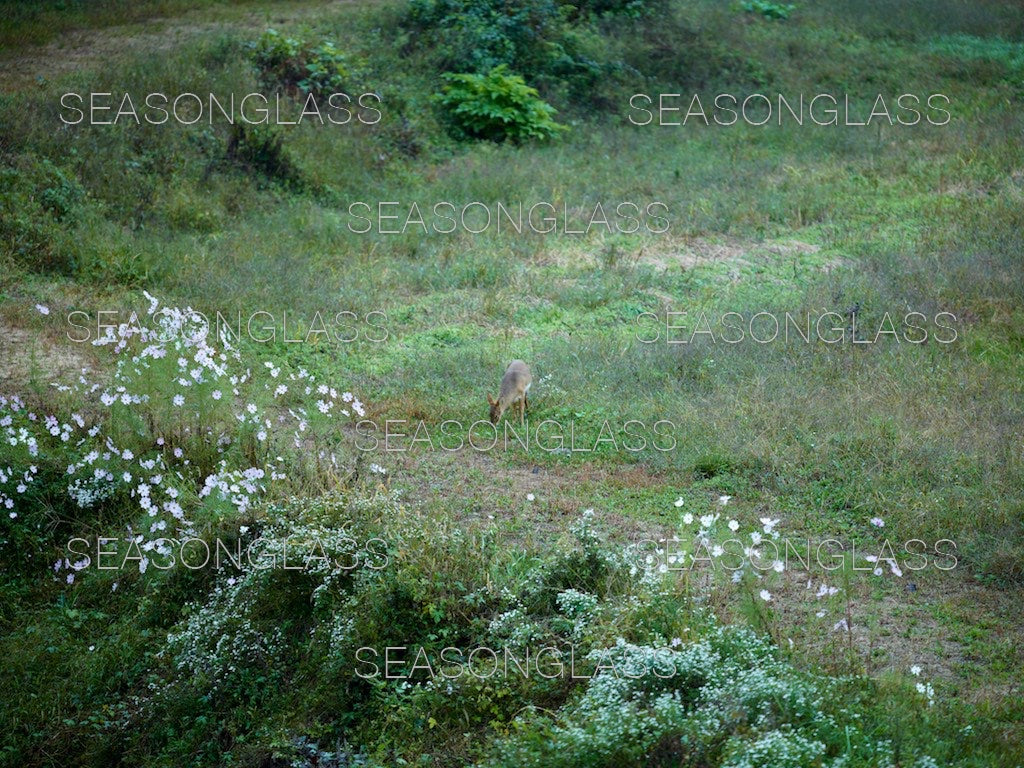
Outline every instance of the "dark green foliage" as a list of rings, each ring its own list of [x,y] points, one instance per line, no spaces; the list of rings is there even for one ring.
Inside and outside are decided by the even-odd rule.
[[[774,20],[783,20],[788,19],[793,10],[795,10],[795,6],[791,4],[776,3],[771,0],[743,0],[742,7],[745,12],[758,14],[767,19]]]
[[[499,142],[509,140],[518,143],[531,139],[548,139],[566,128],[553,120],[554,109],[540,98],[537,90],[527,85],[522,77],[508,72],[506,65],[499,65],[486,75],[445,73],[447,84],[437,99],[449,114],[455,132],[462,136]]]
[[[265,126],[249,126],[243,123],[237,123],[231,126],[226,151],[227,159],[249,169],[265,174],[269,178],[280,181],[292,186],[301,186],[301,176],[297,168],[283,145],[283,135]]]
[[[474,72],[487,72],[504,63],[530,76],[549,69],[567,54],[560,44],[564,31],[560,6],[553,0],[517,0],[507,3],[490,0],[412,0],[407,21],[413,29],[423,33],[424,40],[437,34],[442,66],[447,69],[458,69]]]
[[[62,246],[67,229],[74,223],[85,194],[80,184],[48,159],[40,159],[30,156],[23,156],[10,165],[0,165],[0,186],[5,191],[0,197],[0,246],[20,262],[31,265],[43,271],[68,272],[75,266]]]
[[[299,92],[323,95],[342,91],[349,75],[343,56],[329,40],[316,44],[283,35],[269,28],[252,47],[254,60],[258,69],[260,81],[267,89],[279,89],[292,94]]]
[[[581,15],[589,14],[601,17],[614,17],[619,16],[637,18],[663,9],[665,4],[656,0],[577,0],[570,4],[578,9]]]
[[[636,16],[647,6],[638,2],[630,3],[565,4],[552,0],[513,0],[509,2],[494,0],[413,0],[406,21],[416,45],[433,49],[442,70],[485,74],[504,64],[546,92],[566,89],[573,102],[588,103],[599,93],[602,79],[613,77],[622,69],[621,61],[608,54],[607,41],[597,28],[594,17],[599,14],[621,13]]]
[[[729,456],[721,453],[713,452],[700,455],[694,463],[693,471],[699,478],[712,478],[729,472],[735,468],[735,461]]]

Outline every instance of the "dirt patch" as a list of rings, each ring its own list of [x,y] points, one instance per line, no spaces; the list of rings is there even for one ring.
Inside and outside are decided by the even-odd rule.
[[[14,324],[11,320],[0,315],[0,394],[24,394],[32,383],[64,382],[78,375],[83,367],[91,366],[91,360],[80,345],[66,341],[62,344],[45,333],[36,332]]]
[[[635,263],[648,265],[662,271],[677,268],[688,269],[701,265],[717,263],[728,264],[734,268],[730,273],[732,279],[738,279],[740,268],[767,259],[785,259],[817,253],[821,249],[817,245],[794,239],[772,242],[760,242],[731,238],[707,238],[697,237],[678,240],[665,240],[649,244],[636,254]]]
[[[699,266],[717,263],[728,264],[735,268],[733,278],[738,280],[740,268],[768,259],[785,259],[820,252],[820,246],[795,239],[772,242],[763,242],[725,237],[686,237],[680,238],[662,237],[652,239],[633,251],[615,253],[614,263],[623,266],[648,266],[660,271],[675,269],[689,269]],[[580,267],[598,267],[610,263],[612,256],[599,245],[583,242],[553,251],[543,250],[532,259],[536,266]],[[824,267],[826,271],[840,262],[828,262]]]
[[[748,257],[756,244],[735,239],[713,240],[705,238],[687,238],[681,241],[658,242],[642,251],[637,260],[639,264],[646,264],[662,270],[678,267],[688,269],[701,264],[717,262],[729,262],[739,264],[750,264]]]
[[[513,531],[525,531],[530,535],[524,540],[513,534],[510,545],[525,545],[528,540],[550,544],[564,536],[572,523],[587,509],[594,508],[600,525],[616,541],[626,542],[668,535],[669,527],[620,514],[601,502],[610,490],[664,485],[668,480],[641,468],[629,466],[544,466],[527,463],[512,465],[490,454],[469,449],[456,452],[432,452],[427,460],[422,453],[392,453],[387,456],[390,471],[395,477],[395,486],[401,489],[410,503],[467,527],[513,521]]]

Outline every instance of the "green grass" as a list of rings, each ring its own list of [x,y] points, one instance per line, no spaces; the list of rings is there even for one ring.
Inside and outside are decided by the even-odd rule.
[[[177,17],[187,12],[205,11],[222,12],[227,9],[261,5],[255,0],[205,0],[201,2],[178,0],[31,0],[27,2],[0,2],[3,21],[0,25],[0,47],[14,52],[49,43],[63,34],[83,30],[98,30],[123,25]]]
[[[1016,766],[1023,747],[1018,686],[1022,624],[1012,607],[1024,582],[1022,251],[1024,172],[1020,23],[1012,3],[800,3],[786,21],[770,22],[711,1],[667,4],[658,19],[607,18],[592,30],[604,61],[622,65],[586,98],[546,76],[537,86],[572,129],[550,143],[519,146],[456,142],[431,101],[442,84],[438,51],[418,45],[402,26],[403,7],[326,6],[281,30],[309,39],[332,38],[346,57],[354,92],[381,92],[384,118],[379,126],[280,128],[294,177],[285,180],[228,158],[225,126],[103,126],[54,131],[64,90],[245,93],[259,86],[245,45],[259,35],[243,26],[193,32],[176,50],[122,53],[50,83],[1,98],[0,314],[5,326],[30,328],[61,349],[64,312],[145,306],[140,289],[208,313],[288,312],[290,333],[309,331],[315,313],[355,312],[361,337],[355,343],[242,343],[253,365],[272,359],[351,389],[366,401],[371,419],[422,423],[435,438],[444,420],[482,420],[508,360],[522,356],[534,369],[530,422],[572,421],[578,446],[593,447],[604,423],[669,420],[675,449],[444,453],[423,449],[371,455],[420,517],[407,524],[491,532],[509,547],[483,562],[457,542],[429,548],[387,590],[363,595],[376,608],[412,590],[425,617],[442,602],[449,614],[426,628],[402,613],[409,632],[479,638],[479,622],[446,602],[431,574],[523,590],[532,559],[544,559],[581,509],[596,507],[620,542],[676,529],[679,496],[696,515],[730,494],[730,512],[748,526],[764,515],[782,518],[789,534],[877,547],[882,537],[956,540],[961,564],[952,574],[919,573],[914,594],[898,582],[849,589],[859,634],[854,649],[801,602],[795,587],[768,623],[754,616],[801,668],[873,675],[849,696],[873,737],[894,739],[910,751],[938,736],[949,764]],[[296,748],[291,737],[355,733],[383,764],[429,753],[444,766],[531,752],[530,739],[556,728],[541,716],[513,728],[515,709],[530,703],[574,716],[569,691],[484,689],[465,692],[468,715],[420,693],[331,691],[330,655],[293,637],[271,692],[239,705],[149,699],[149,681],[198,695],[155,655],[211,586],[202,580],[145,586],[111,599],[107,582],[85,580],[82,593],[12,576],[0,634],[15,674],[8,757],[42,766],[46,754],[77,755],[80,764],[110,764],[121,747],[141,764],[231,762],[247,765]],[[725,90],[792,94],[847,90],[854,109],[866,114],[877,93],[949,94],[952,124],[914,127],[636,127],[626,121],[630,94]],[[668,234],[356,234],[350,204],[394,200],[403,219],[411,204],[550,202],[580,219],[598,203],[662,201],[672,222]],[[856,303],[862,333],[911,310],[957,316],[954,344],[693,343],[640,343],[637,313],[843,313]],[[0,45],[38,46],[62,34],[155,18],[236,21],[241,3],[116,2],[5,4]],[[943,705],[924,716],[905,698],[907,653],[931,660]],[[714,609],[736,623],[752,619],[738,604],[718,597]],[[44,407],[57,404],[36,375],[20,381]],[[328,624],[295,608],[295,626],[326,633]],[[370,312],[386,315],[387,340],[371,341]],[[81,668],[83,686],[74,691],[60,682]],[[430,705],[446,712],[433,727],[422,716]],[[481,737],[488,750],[467,745],[464,731]],[[57,542],[49,527],[39,534],[45,550]],[[954,736],[968,723],[976,729],[961,745]],[[101,656],[85,649],[104,633]]]

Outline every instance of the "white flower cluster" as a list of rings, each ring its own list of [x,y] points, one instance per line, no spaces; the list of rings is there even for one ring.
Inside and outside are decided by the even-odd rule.
[[[112,475],[105,473],[100,476],[77,478],[68,485],[68,492],[80,508],[90,508],[100,502],[113,496],[117,489],[117,485]]]
[[[559,593],[556,597],[556,603],[559,609],[573,622],[572,636],[573,640],[581,640],[587,627],[596,616],[599,603],[599,598],[595,595],[573,589],[568,589]]]
[[[188,619],[181,631],[169,635],[166,649],[173,657],[176,668],[189,679],[207,686],[214,692],[232,684],[240,672],[271,664],[283,647],[283,636],[279,628],[262,624],[255,626],[251,615],[261,593],[248,579],[239,579],[215,587],[206,600]]]
[[[810,738],[791,728],[784,725],[777,730],[770,730],[749,741],[745,740],[730,741],[726,748],[729,757],[721,764],[721,768],[803,768],[809,765],[813,765],[825,755],[826,745],[820,741]],[[835,760],[822,764],[829,764],[837,767],[843,764]]]
[[[934,706],[935,700],[935,692],[931,682],[919,682],[915,684],[916,691],[925,698],[929,707]],[[910,669],[912,675],[918,678],[921,674],[921,667],[917,665],[913,665]]]
[[[213,495],[220,500],[229,502],[240,515],[248,512],[256,499],[265,492],[266,486],[262,481],[266,479],[268,474],[264,468],[252,467],[242,470],[228,468],[226,461],[222,460],[218,471],[207,476],[198,494],[201,499]],[[272,469],[270,474],[273,479],[285,478],[284,472],[277,472]],[[277,463],[284,461],[278,456]]]
[[[0,395],[0,435],[8,447],[16,450],[21,449],[23,459],[29,464],[27,469],[16,469],[12,466],[0,467],[0,510],[6,510],[10,519],[15,519],[19,516],[15,509],[15,497],[26,494],[38,473],[37,465],[29,462],[38,456],[38,442],[32,431],[26,425],[16,425],[15,416],[29,425],[37,421],[37,415],[27,410],[24,403],[19,397],[7,397]],[[46,424],[48,428],[57,430],[57,434],[64,435],[64,430],[47,419]]]
[[[142,536],[142,550],[149,551],[163,537],[195,535],[194,523],[188,520],[202,507],[215,518],[229,511],[247,513],[277,485],[288,479],[284,458],[270,449],[273,435],[292,429],[291,445],[301,448],[314,430],[310,423],[365,413],[364,406],[353,394],[316,381],[316,377],[304,369],[285,375],[280,365],[268,361],[254,373],[243,366],[240,352],[224,337],[213,343],[192,308],[161,307],[157,299],[145,292],[149,307],[142,319],[136,315],[92,343],[110,349],[117,357],[113,373],[101,384],[90,381],[84,368],[73,385],[53,385],[60,391],[78,395],[96,415],[91,425],[77,412],[65,420],[28,411],[19,397],[0,397],[0,435],[22,465],[0,467],[0,507],[17,519],[15,497],[26,492],[37,472],[36,460],[45,441],[59,441],[74,458],[67,466],[67,492],[79,507],[92,508],[120,494],[133,499],[144,517],[131,536]],[[200,469],[214,464],[210,457],[221,457],[214,471]],[[147,559],[139,561],[140,571],[146,571]],[[136,451],[123,446],[130,440]]]
[[[533,643],[541,641],[545,636],[545,632],[539,624],[528,617],[527,613],[519,604],[512,608],[503,612],[491,620],[488,626],[488,632],[494,638],[512,648],[523,648]]]
[[[669,648],[635,644],[619,639],[613,646],[592,651],[588,656],[604,669],[588,681],[581,698],[560,711],[557,722],[552,722],[541,754],[532,751],[534,747],[518,744],[514,735],[499,749],[505,765],[520,759],[521,764],[544,765],[544,754],[558,755],[560,764],[636,764],[657,745],[665,746],[668,739],[678,739],[679,748],[697,760],[713,746],[722,765],[731,768],[800,768],[809,765],[837,768],[845,763],[845,757],[826,758],[826,746],[818,734],[845,730],[846,736],[877,756],[877,765],[892,764],[891,744],[873,740],[848,723],[840,725],[825,711],[828,683],[800,672],[777,657],[770,641],[744,629],[716,627],[697,642],[673,642]]]
[[[252,668],[272,664],[283,648],[284,638],[277,624],[269,617],[282,610],[280,595],[294,591],[285,582],[312,592],[302,601],[329,611],[328,632],[331,645],[341,646],[352,627],[351,617],[331,611],[331,599],[341,595],[340,582],[351,577],[350,565],[360,544],[345,530],[302,523],[295,525],[283,520],[272,524],[260,533],[259,556],[252,563],[243,557],[241,571],[235,575],[222,579],[201,604],[192,606],[192,612],[179,629],[169,634],[167,648],[178,671],[188,679],[217,688],[231,684]],[[271,563],[298,570],[269,567]]]
[[[581,545],[585,551],[601,549],[604,543],[604,538],[594,524],[596,514],[594,508],[588,508],[571,524],[569,529],[570,533]]]

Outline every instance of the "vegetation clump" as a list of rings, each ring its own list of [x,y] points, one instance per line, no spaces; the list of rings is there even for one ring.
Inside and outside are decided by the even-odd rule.
[[[273,29],[267,29],[259,39],[251,45],[253,59],[258,71],[260,82],[268,89],[279,89],[291,94],[312,94],[320,96],[344,91],[350,76],[344,57],[331,41],[326,40],[319,43],[313,43],[284,35]]]
[[[484,75],[447,73],[443,76],[447,83],[438,99],[447,112],[458,135],[498,142],[508,140],[517,144],[532,139],[548,139],[567,128],[553,120],[554,108],[540,99],[538,92],[526,84],[522,77],[509,73],[503,63]]]

